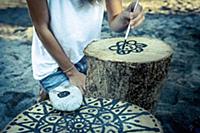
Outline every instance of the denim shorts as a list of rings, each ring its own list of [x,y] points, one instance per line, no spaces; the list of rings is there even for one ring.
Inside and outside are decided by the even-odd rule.
[[[39,81],[44,90],[48,92],[53,89],[57,87],[62,84],[69,84],[69,79],[63,71],[59,68],[58,69],[56,72],[49,75],[43,79]],[[79,62],[74,65],[78,71],[85,74],[86,76],[87,70],[87,60],[85,56],[79,61]]]

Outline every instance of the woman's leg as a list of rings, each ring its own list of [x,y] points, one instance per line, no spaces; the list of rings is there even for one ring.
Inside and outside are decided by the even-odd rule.
[[[41,102],[45,100],[48,100],[49,99],[49,95],[48,94],[40,84],[40,89],[38,99],[37,97],[37,102]]]

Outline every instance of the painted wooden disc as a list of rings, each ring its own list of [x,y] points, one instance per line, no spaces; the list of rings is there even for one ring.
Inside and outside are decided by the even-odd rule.
[[[122,133],[126,132],[137,133],[158,133],[162,132],[162,128],[156,118],[151,114],[142,108],[127,102],[123,102],[116,100],[96,98],[84,98],[81,108],[75,111],[71,112],[61,112],[54,109],[49,101],[45,101],[34,105],[20,114],[9,123],[4,129],[3,133],[22,133],[27,132],[48,133],[52,132],[53,133],[61,132],[66,133]]]

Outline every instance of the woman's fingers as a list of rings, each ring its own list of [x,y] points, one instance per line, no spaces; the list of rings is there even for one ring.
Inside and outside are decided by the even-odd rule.
[[[133,10],[131,10],[127,9],[131,7],[129,7],[125,10],[123,12],[123,16],[122,14],[123,18],[124,18],[128,20],[136,18],[143,10],[142,6],[140,6],[139,3],[135,11]]]
[[[82,90],[84,91],[83,95],[86,91],[85,84],[86,77],[83,73],[83,78],[82,79],[81,84]]]
[[[136,27],[142,23],[145,17],[144,16],[143,10],[136,18],[130,20],[130,23],[131,27]]]
[[[143,15],[142,19],[141,19],[137,22],[133,25],[135,26],[130,27],[132,28],[139,27],[137,26],[141,25],[145,18]]]
[[[82,94],[84,95],[85,91],[85,90],[81,84],[76,84],[75,86],[79,88]]]
[[[135,11],[129,12],[129,19],[132,19],[137,18],[142,12],[144,15],[143,9],[140,5],[140,9],[138,9]],[[139,7],[138,6],[138,8],[139,8]]]
[[[80,86],[81,87],[78,87],[83,95],[85,94],[85,90]]]
[[[144,18],[144,14],[142,6],[138,4],[135,11],[134,10],[135,3],[132,3],[132,5],[131,3],[123,13],[123,15],[122,15],[124,20],[124,24],[128,23],[126,24],[129,24],[130,22],[131,27],[136,27],[138,26],[143,22]]]
[[[136,8],[135,6],[136,3],[134,2],[130,4],[126,9],[126,11],[133,12],[135,7],[136,9],[135,8],[135,12],[139,12],[142,11],[142,6],[138,3],[137,7]]]
[[[78,86],[77,86],[81,91],[83,95],[84,95],[86,91],[85,86],[85,82],[80,82]]]
[[[82,93],[83,95],[85,92],[85,82],[86,76],[83,74],[77,71],[76,74],[75,72],[73,76],[72,74],[69,78],[71,84],[78,87]]]
[[[78,88],[80,89],[83,95],[84,95],[86,90],[85,89],[84,87],[80,85]]]

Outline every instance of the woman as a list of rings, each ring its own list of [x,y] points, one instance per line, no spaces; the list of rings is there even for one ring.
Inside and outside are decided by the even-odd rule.
[[[34,28],[32,47],[32,57],[33,75],[36,80],[39,80],[43,88],[48,92],[52,90],[65,82],[71,83],[76,86],[84,93],[85,89],[85,75],[87,67],[85,57],[84,59],[83,49],[92,41],[100,38],[101,27],[103,18],[104,9],[102,1],[98,0],[27,0],[28,5],[30,14]],[[144,19],[144,14],[142,8],[138,3],[138,5],[135,12],[131,12],[134,8],[135,3],[131,3],[124,11],[122,8],[122,0],[105,0],[105,4],[107,9],[108,17],[110,28],[114,31],[119,32],[123,31],[127,29],[129,23],[134,27],[138,26]]]

